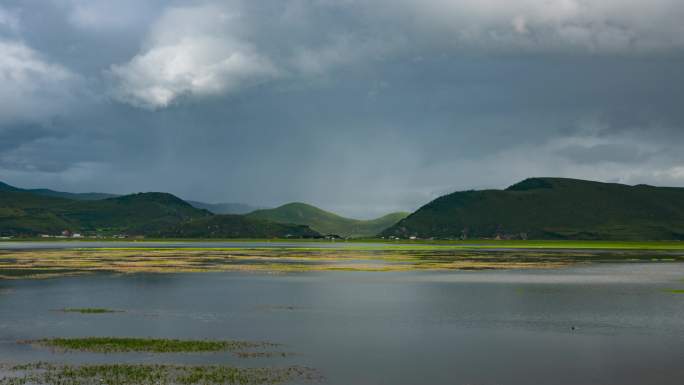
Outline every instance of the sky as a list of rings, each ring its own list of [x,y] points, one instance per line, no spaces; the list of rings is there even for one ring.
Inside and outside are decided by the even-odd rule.
[[[271,206],[300,200],[352,217],[367,218],[398,210],[412,211],[440,195],[459,190],[505,187],[529,176],[556,176],[635,184],[684,186],[684,3],[680,0],[276,0],[270,1],[0,0],[0,180],[21,187],[44,187],[73,192],[114,192],[167,191],[186,199]]]

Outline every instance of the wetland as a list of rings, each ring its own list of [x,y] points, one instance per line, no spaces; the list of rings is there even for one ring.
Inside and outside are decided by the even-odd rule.
[[[349,245],[337,248],[299,243],[282,247],[220,245],[213,248],[195,244],[190,247],[91,247],[1,250],[0,254],[0,385],[39,384],[333,384],[567,384],[588,383],[611,384],[677,384],[684,375],[684,295],[684,269],[680,250],[491,248],[414,245]]]

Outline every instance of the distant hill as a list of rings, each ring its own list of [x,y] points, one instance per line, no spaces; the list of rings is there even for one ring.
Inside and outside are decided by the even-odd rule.
[[[44,196],[28,192],[16,192],[0,191],[0,235],[23,235],[56,234],[64,230],[88,232],[143,234],[188,220],[213,215],[205,210],[196,209],[184,201],[170,194],[164,193],[143,193],[99,200],[76,200]]]
[[[382,236],[456,238],[465,235],[470,238],[491,238],[499,236],[505,238],[528,237],[532,239],[594,239],[617,240],[663,240],[684,239],[684,188],[655,187],[646,185],[632,186],[563,178],[530,178],[502,190],[461,191],[443,196],[431,202],[383,232]]]
[[[88,193],[74,193],[64,192],[41,188],[39,189],[24,189],[12,186],[2,182],[0,182],[0,191],[19,192],[27,192],[42,196],[62,198],[78,200],[98,200],[110,198],[118,196],[119,195],[114,194],[90,192]]]
[[[18,189],[12,191],[0,190],[0,236],[35,236],[43,234],[54,235],[60,234],[64,230],[88,234],[112,235],[116,234],[139,235],[165,237],[238,238],[268,238],[283,237],[304,238],[319,237],[318,233],[305,226],[280,224],[236,215],[215,215],[206,210],[195,208],[185,201],[171,194],[165,193],[141,193],[99,200],[76,200],[42,195]]]
[[[200,209],[204,209],[209,211],[215,214],[246,214],[254,211],[263,208],[263,207],[252,206],[247,204],[239,203],[207,203],[189,200],[185,200],[193,206]]]
[[[308,225],[312,229],[322,234],[335,234],[344,237],[372,237],[401,220],[409,213],[392,213],[376,219],[370,220],[358,220],[343,217],[308,204],[295,202],[297,203],[291,203],[272,209],[257,210],[247,215],[248,217],[266,220],[281,223],[288,223],[304,225]]]
[[[216,215],[208,217],[195,219],[187,221],[155,233],[150,236],[181,238],[195,238],[199,237],[204,238],[318,238],[322,235],[305,225],[283,224],[248,217],[241,215]]]

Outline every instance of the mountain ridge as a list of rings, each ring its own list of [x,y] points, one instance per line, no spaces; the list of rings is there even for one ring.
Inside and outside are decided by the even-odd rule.
[[[537,178],[528,178],[505,189],[474,190],[454,192],[435,199],[379,235],[387,237],[447,238],[497,238],[576,239],[664,240],[684,239],[684,188],[641,185],[633,186],[568,178],[541,177]]]
[[[118,194],[94,192],[80,193],[76,193],[60,191],[44,188],[40,188],[28,189],[16,187],[0,181],[0,191],[26,192],[49,197],[63,198],[75,200],[99,200],[118,197],[132,194]],[[216,214],[245,214],[263,208],[247,204],[229,202],[213,203],[209,203],[184,199],[186,202],[199,209],[204,209]]]
[[[272,209],[267,209],[257,210],[246,215],[249,217],[268,220],[280,223],[289,223],[307,225],[322,234],[332,234],[344,237],[352,237],[356,238],[367,237],[373,237],[383,230],[397,222],[409,213],[400,212],[387,214],[378,218],[367,220],[361,220],[343,217],[339,215],[302,202],[291,202]]]

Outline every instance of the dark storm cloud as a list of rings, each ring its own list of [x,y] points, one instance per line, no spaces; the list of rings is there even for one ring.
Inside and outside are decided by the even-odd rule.
[[[502,187],[532,175],[554,175],[636,183],[684,185],[684,157],[677,151],[684,137],[684,28],[680,22],[684,9],[679,1],[628,2],[613,0],[589,3],[571,0],[389,1],[356,1],[106,1],[97,0],[9,1],[0,4],[0,178],[27,187],[41,186],[76,191],[126,192],[164,190],[192,199],[273,205],[299,199],[356,216],[370,216],[397,209],[411,210],[442,193],[457,189]]]
[[[636,146],[630,145],[606,144],[587,145],[586,146],[578,145],[571,145],[558,151],[559,155],[568,157],[572,161],[579,163],[598,164],[603,162],[630,163],[637,163],[646,161],[654,154],[645,152]]]

